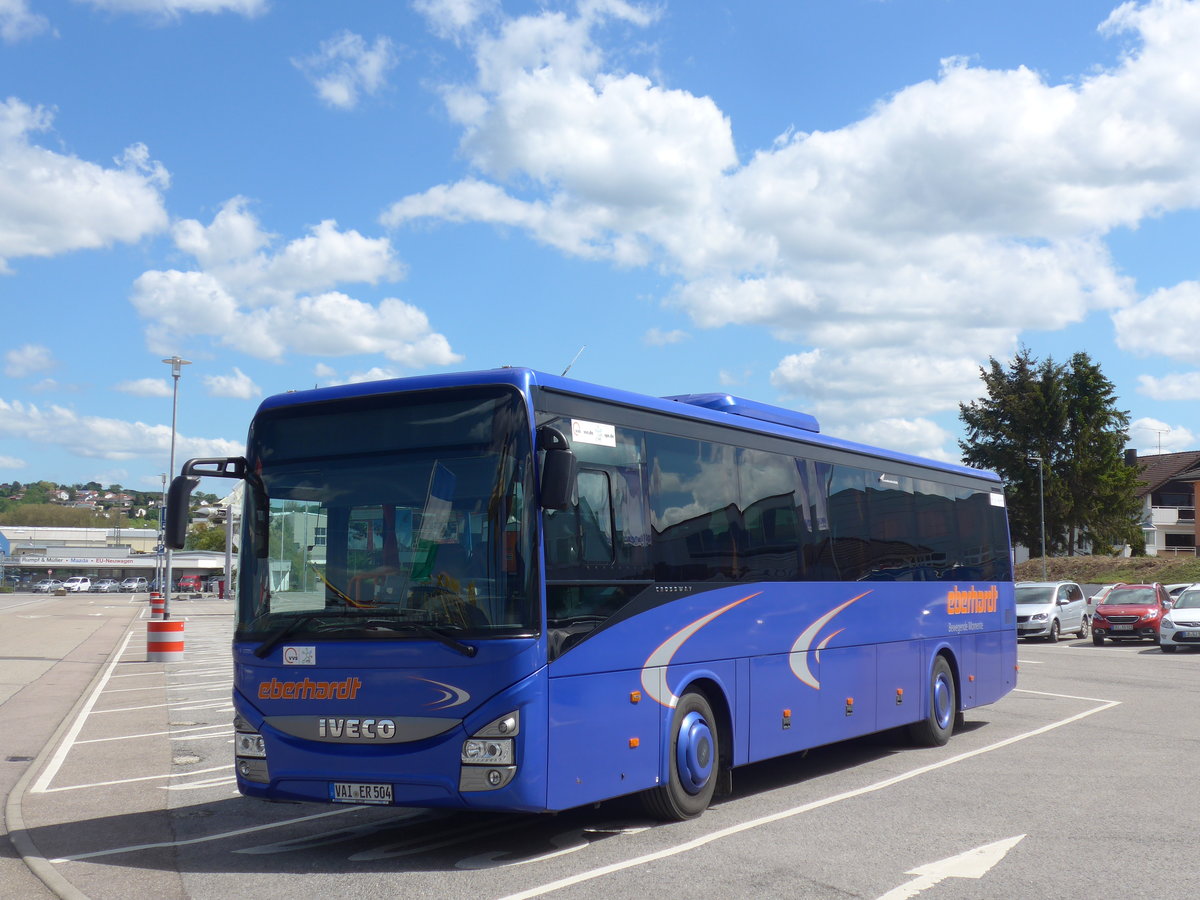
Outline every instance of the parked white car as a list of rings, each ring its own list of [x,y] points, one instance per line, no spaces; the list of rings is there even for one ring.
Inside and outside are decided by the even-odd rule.
[[[1179,646],[1200,647],[1200,584],[1194,584],[1182,591],[1176,598],[1170,610],[1160,621],[1159,634],[1160,649],[1165,653],[1174,653]]]
[[[1090,621],[1086,613],[1086,601],[1081,587],[1075,582],[1019,582],[1015,586],[1017,621],[1017,634],[1019,638],[1042,638],[1051,642],[1057,642],[1062,632],[1074,632],[1081,640],[1090,634]]]
[[[62,587],[69,592],[88,592],[91,587],[91,581],[89,577],[83,576],[72,576],[63,582]]]
[[[1124,583],[1103,585],[1096,593],[1086,599],[1086,614],[1090,621],[1094,614],[1095,607],[1102,604],[1109,593],[1116,587],[1123,587]]]

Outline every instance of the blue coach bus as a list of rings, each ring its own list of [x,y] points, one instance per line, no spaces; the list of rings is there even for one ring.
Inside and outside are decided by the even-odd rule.
[[[699,816],[738,766],[886,729],[906,727],[919,744],[944,745],[966,709],[997,701],[1016,685],[1016,645],[1010,552],[1003,487],[994,474],[869,447],[822,435],[811,416],[721,394],[652,398],[519,368],[419,377],[285,393],[263,401],[250,427],[246,457],[189,460],[171,486],[167,541],[178,548],[183,542],[188,495],[201,475],[245,480],[234,640],[237,780],[241,793],[260,798],[491,810],[554,811],[641,791],[649,811],[665,820]]]

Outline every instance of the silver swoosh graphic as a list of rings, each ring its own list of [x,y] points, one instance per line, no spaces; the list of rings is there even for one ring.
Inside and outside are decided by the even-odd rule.
[[[818,633],[839,613],[871,591],[866,591],[834,608],[809,625],[796,640],[790,651],[789,663],[794,675],[803,683],[816,690],[820,690],[820,683],[809,668],[807,654]],[[819,661],[819,654],[840,631],[828,636],[818,647],[816,653]]]
[[[417,680],[423,681],[441,689],[440,696],[425,705],[431,709],[448,709],[466,703],[470,698],[470,694],[466,691],[457,687],[425,678],[413,677]]]
[[[686,641],[699,630],[714,619],[749,599],[757,596],[762,592],[757,592],[716,610],[691,623],[671,636],[656,648],[647,659],[642,668],[641,681],[644,692],[661,705],[672,708],[678,703],[679,698],[666,687],[665,679],[651,677],[660,673],[651,671],[668,666],[675,654]]]

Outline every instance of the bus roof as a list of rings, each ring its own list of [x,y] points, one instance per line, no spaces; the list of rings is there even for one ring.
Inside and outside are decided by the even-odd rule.
[[[504,367],[490,370],[436,374],[339,385],[273,395],[261,402],[259,413],[292,406],[392,393],[491,384],[512,385],[527,394],[536,387],[565,394],[611,402],[624,406],[776,436],[898,463],[905,463],[999,483],[1001,479],[992,472],[867,445],[822,434],[816,419],[808,414],[722,393],[679,395],[659,398],[520,367]]]

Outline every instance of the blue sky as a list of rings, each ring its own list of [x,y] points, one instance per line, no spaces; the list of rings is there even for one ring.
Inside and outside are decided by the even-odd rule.
[[[979,366],[1028,346],[1040,359],[1088,351],[1114,383],[1141,453],[1199,449],[1200,263],[1200,3],[1176,0],[1118,3],[1087,0],[816,0],[500,2],[496,0],[342,0],[0,0],[0,481],[96,482],[153,490],[167,468],[171,412],[170,355],[191,360],[180,378],[177,459],[240,453],[252,411],[265,395],[318,385],[510,364],[561,372],[584,345],[572,376],[654,395],[721,390],[814,413],[825,432],[942,459],[957,459],[958,405],[980,396]]]

